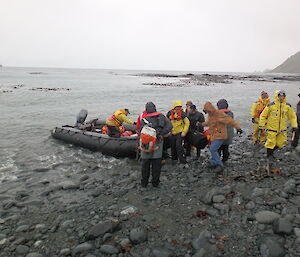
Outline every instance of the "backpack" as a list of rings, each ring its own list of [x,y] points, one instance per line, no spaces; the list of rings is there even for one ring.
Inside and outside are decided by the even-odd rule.
[[[155,129],[151,127],[151,124],[145,118],[141,119],[147,124],[145,125],[144,125],[140,133],[139,149],[143,152],[148,153],[149,153],[153,152],[156,148],[156,142],[157,134]]]

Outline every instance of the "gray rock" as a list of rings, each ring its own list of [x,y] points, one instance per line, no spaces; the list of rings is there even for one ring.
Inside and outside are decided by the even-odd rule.
[[[112,233],[116,231],[121,229],[121,225],[120,223],[106,222],[102,222],[104,223],[100,223],[92,227],[88,232],[87,238],[90,239],[94,239],[100,236],[102,236],[107,233]]]
[[[18,245],[16,248],[16,253],[19,254],[23,255],[28,253],[29,251],[29,247],[25,245]]]
[[[66,248],[61,250],[59,255],[62,256],[67,256],[71,255],[71,251],[70,248]]]
[[[265,189],[261,188],[257,188],[257,187],[253,189],[252,193],[252,197],[259,197],[265,195]]]
[[[80,185],[71,181],[64,181],[58,184],[58,187],[59,185],[62,189],[67,190],[73,189],[77,189],[81,186]]]
[[[29,225],[21,225],[23,226],[19,226],[15,231],[16,233],[20,232],[24,232],[29,230]]]
[[[214,197],[213,195],[212,201],[215,203],[220,203],[224,201],[225,199],[226,198],[222,195],[215,195]]]
[[[206,211],[206,213],[210,216],[215,217],[213,216],[218,216],[219,214],[218,210],[217,210],[214,208],[208,208]]]
[[[119,249],[112,245],[103,245],[100,247],[100,251],[103,253],[108,254],[115,254],[119,253]]]
[[[211,190],[201,197],[201,199],[204,203],[208,204],[212,202],[213,195],[214,196],[218,194],[218,192],[217,188],[212,188]]]
[[[291,193],[295,190],[296,186],[296,181],[294,179],[290,179],[284,184],[284,189],[282,190],[286,193]]]
[[[282,218],[278,218],[280,219],[275,220],[273,224],[273,229],[274,233],[279,234],[286,234],[288,235],[292,233],[293,229],[291,222],[289,220]]]
[[[213,207],[221,212],[221,214],[228,213],[230,208],[229,205],[220,203],[215,203],[214,202]]]
[[[139,244],[147,240],[147,233],[144,229],[140,228],[135,228],[130,231],[130,235],[129,237],[132,243],[135,244]]]
[[[33,252],[35,253],[30,253],[25,256],[27,257],[45,257],[41,254],[37,253]]]
[[[255,215],[256,220],[260,223],[266,224],[270,224],[274,222],[275,220],[280,218],[280,215],[274,212],[268,211],[259,211],[261,212],[257,212]]]
[[[285,255],[285,251],[284,249],[278,242],[271,238],[265,238],[260,245],[260,252],[262,257],[284,257]]]
[[[156,248],[151,249],[151,256],[154,257],[173,257],[174,255],[174,253],[169,249],[160,247],[156,247]]]
[[[90,243],[84,242],[86,243],[83,243],[79,245],[76,246],[73,250],[73,254],[75,255],[79,253],[85,252],[92,249],[93,247]]]
[[[1,233],[0,234],[0,240],[1,240],[7,237],[6,236],[6,235]]]
[[[251,202],[248,202],[245,206],[247,210],[251,210],[255,208],[255,203],[253,201],[249,201]]]
[[[197,251],[203,248],[206,248],[210,246],[209,240],[211,239],[211,233],[209,231],[205,230],[199,234],[199,236],[192,241],[192,247]]]
[[[295,237],[300,237],[300,228],[294,228],[294,234],[297,236]]]

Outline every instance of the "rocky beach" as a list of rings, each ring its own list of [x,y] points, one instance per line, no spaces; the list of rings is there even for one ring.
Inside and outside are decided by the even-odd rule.
[[[123,257],[127,256],[144,257],[196,257],[231,256],[295,257],[300,255],[300,167],[299,163],[300,149],[285,148],[276,153],[277,160],[272,163],[271,175],[267,176],[265,148],[251,145],[250,137],[235,137],[235,142],[232,146],[230,159],[226,165],[226,173],[219,177],[206,167],[210,151],[203,149],[200,160],[189,159],[189,168],[173,166],[168,159],[163,167],[160,186],[156,188],[149,186],[145,191],[140,188],[140,167],[137,161],[128,159],[122,160],[106,157],[101,165],[91,157],[85,163],[81,163],[82,171],[71,174],[54,183],[40,176],[40,180],[25,174],[20,176],[17,181],[20,187],[16,188],[16,181],[7,181],[2,184],[0,195],[1,202],[0,217],[0,256],[6,257],[15,256],[37,257],[74,256],[94,257],[103,256]],[[51,172],[51,168],[34,170],[36,174]]]
[[[231,74],[160,73],[112,72],[97,70],[66,70],[56,69],[2,68],[0,100],[6,130],[1,130],[0,182],[0,257],[60,257],[67,256],[90,257],[110,256],[117,257],[197,257],[232,256],[295,257],[300,255],[300,168],[299,152],[289,146],[275,153],[278,160],[271,164],[270,175],[266,170],[267,165],[265,148],[251,145],[251,123],[249,119],[249,109],[263,88],[272,94],[277,89],[285,89],[291,102],[295,104],[299,90],[299,76],[287,74]],[[175,98],[185,100],[191,99],[201,108],[206,100],[214,102],[221,98],[229,99],[230,106],[245,132],[242,137],[236,136],[230,150],[231,154],[223,176],[219,177],[206,167],[211,154],[207,148],[202,151],[200,160],[188,159],[189,167],[173,166],[168,159],[163,166],[160,185],[157,189],[150,186],[145,190],[140,189],[140,162],[129,159],[117,159],[58,141],[50,137],[50,129],[61,124],[74,124],[76,114],[82,107],[91,110],[88,117],[108,117],[117,104],[110,100],[115,99],[120,106],[130,106],[133,120],[140,112],[146,102],[152,99],[162,112],[166,112]],[[127,99],[132,99],[129,105]]]

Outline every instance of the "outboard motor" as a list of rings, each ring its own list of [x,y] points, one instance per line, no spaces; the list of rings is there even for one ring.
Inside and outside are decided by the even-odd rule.
[[[78,113],[77,118],[75,125],[75,127],[80,127],[78,126],[83,125],[87,117],[88,113],[88,111],[84,109],[83,109]]]

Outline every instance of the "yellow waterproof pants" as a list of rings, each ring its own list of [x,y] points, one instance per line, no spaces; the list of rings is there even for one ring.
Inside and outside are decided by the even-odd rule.
[[[267,140],[265,144],[265,147],[270,149],[274,149],[275,145],[276,146],[280,148],[281,148],[285,146],[287,142],[287,132],[285,131],[277,133],[278,132],[267,131]]]
[[[253,144],[260,143],[258,144],[263,145],[267,135],[267,133],[263,130],[260,131],[259,129],[259,125],[258,123],[254,123],[253,126],[252,140]]]

